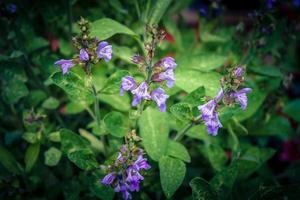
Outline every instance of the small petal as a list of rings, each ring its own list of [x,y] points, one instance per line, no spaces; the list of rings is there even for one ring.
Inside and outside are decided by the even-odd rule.
[[[125,90],[126,91],[130,91],[136,88],[137,86],[137,85],[133,77],[131,76],[126,76],[122,78],[121,86],[120,91],[120,95],[123,96]]]
[[[156,89],[151,92],[151,96],[152,100],[154,100],[159,108],[161,112],[165,112],[166,110],[166,100],[170,97],[164,93],[166,92],[161,88],[158,88]]]
[[[132,103],[133,107],[134,106],[138,105],[141,101],[143,99],[147,99],[148,101],[151,97],[148,91],[148,84],[146,82],[142,82],[137,88],[131,91],[134,95],[134,99]]]
[[[231,97],[235,98],[235,102],[236,100],[241,106],[242,110],[245,110],[247,106],[248,100],[247,95],[245,95],[253,90],[250,88],[244,88],[239,91],[232,94],[231,93]]]
[[[100,58],[98,59],[104,58],[104,59],[107,63],[112,57],[112,46],[110,45],[105,41],[101,42],[100,42],[96,50],[97,57]]]
[[[57,61],[53,64],[58,65],[60,65],[62,70],[63,75],[64,74],[68,73],[69,69],[75,65],[72,61],[73,60],[68,60],[62,59]]]
[[[101,183],[105,185],[111,185],[114,181],[116,177],[116,173],[114,172],[108,174],[102,179]]]
[[[146,159],[141,155],[140,154],[135,162],[134,161],[133,167],[137,169],[137,170],[141,170],[142,169],[147,170],[151,168],[151,166],[147,163],[147,159]]]
[[[205,104],[200,106],[198,106],[198,108],[201,113],[201,118],[204,120],[208,120],[206,119],[212,118],[215,111],[215,108],[217,104],[215,100],[213,99],[211,100]]]
[[[89,60],[89,56],[86,50],[85,49],[81,49],[79,55],[80,60],[83,61],[88,61]]]
[[[173,69],[167,69],[166,71],[159,74],[158,78],[161,80],[165,80],[167,81],[167,85],[169,88],[173,87],[175,79],[175,75],[174,74]]]
[[[166,57],[162,59],[161,62],[162,67],[166,70],[169,69],[175,69],[177,65],[175,62],[175,59],[171,57]]]
[[[242,77],[244,75],[245,69],[242,67],[237,67],[234,71],[234,76],[238,77]]]

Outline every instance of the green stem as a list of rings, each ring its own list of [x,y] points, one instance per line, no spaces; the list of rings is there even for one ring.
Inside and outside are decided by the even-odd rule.
[[[193,122],[192,122],[187,125],[175,136],[174,141],[180,141],[185,134],[196,124]]]
[[[96,89],[94,85],[92,83],[92,89],[95,100],[94,109],[96,121],[98,129],[99,131],[101,127],[101,116],[100,109],[99,98],[98,98]],[[106,155],[107,151],[106,147],[106,143],[105,141],[106,139],[104,135],[101,135],[101,140],[103,144],[104,147],[103,150],[104,155]]]
[[[135,7],[137,12],[137,13],[139,20],[141,16],[140,12],[140,9],[138,3],[138,1],[136,0],[134,0]]]

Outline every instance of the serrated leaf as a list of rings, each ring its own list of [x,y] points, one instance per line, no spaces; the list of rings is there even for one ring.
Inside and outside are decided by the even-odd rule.
[[[157,110],[150,107],[148,107],[143,113],[139,120],[139,125],[141,137],[144,138],[142,142],[148,155],[154,160],[157,161],[159,160],[161,156],[165,155],[168,141],[168,137],[169,129],[167,121],[167,117],[166,113],[163,113]]]
[[[186,103],[178,103],[171,106],[170,111],[176,118],[182,121],[192,120],[193,119],[192,108],[190,104]]]
[[[167,155],[174,157],[186,162],[190,162],[191,160],[191,158],[186,148],[180,143],[170,140],[168,144],[167,151]]]
[[[75,165],[84,170],[90,170],[95,168],[99,166],[99,165],[96,159],[94,154],[88,149],[83,149],[79,150],[73,151],[67,154],[68,157]]]
[[[204,103],[204,99],[203,98],[205,95],[205,88],[203,87],[198,87],[198,88],[189,93],[182,101],[183,103],[187,103],[193,106],[198,106]]]
[[[63,153],[69,153],[77,150],[84,149],[88,148],[89,142],[84,138],[77,134],[72,132],[72,131],[66,129],[62,129],[58,132],[60,132],[61,144],[61,149]]]
[[[123,77],[128,75],[131,74],[127,71],[123,70],[119,70],[110,76],[103,87],[100,91],[102,93],[106,94],[110,94],[119,93],[121,84],[121,81]]]
[[[185,176],[186,170],[186,168],[185,163],[178,159],[169,157],[170,156],[164,156],[159,159],[159,163],[160,177],[162,188],[165,194],[168,199],[172,197],[176,190],[179,188],[183,181]]]
[[[215,191],[207,181],[199,177],[192,179],[190,183],[190,186],[192,189],[193,200],[205,200],[207,199],[212,200],[216,200],[218,199],[218,195],[216,191]]]
[[[62,155],[61,151],[54,147],[49,148],[47,151],[44,152],[45,162],[44,160],[45,165],[50,166],[56,166],[60,160],[61,159],[61,155]]]
[[[91,25],[91,35],[95,37],[97,37],[101,40],[105,40],[111,37],[116,34],[124,34],[129,35],[135,37],[137,37],[136,33],[135,33],[127,27],[114,20],[107,18],[103,18],[93,22]]]
[[[113,111],[113,112],[108,113],[104,118],[103,120],[106,128],[109,133],[116,137],[124,137],[129,131],[129,122],[128,118],[123,115],[122,113]]]
[[[70,73],[64,75],[60,72],[56,72],[51,76],[51,80],[58,86],[64,90],[67,93],[71,100],[81,105],[88,105],[92,104],[94,100],[94,96],[93,96],[91,91],[86,85],[84,80],[76,74],[71,72],[68,72]]]
[[[26,151],[25,156],[25,171],[27,172],[31,171],[31,170],[35,164],[38,158],[40,150],[40,143],[37,143],[33,144],[29,145],[29,146]]]

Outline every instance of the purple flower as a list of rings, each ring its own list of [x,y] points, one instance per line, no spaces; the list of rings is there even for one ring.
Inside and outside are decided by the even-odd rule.
[[[142,82],[137,88],[131,91],[134,96],[134,98],[132,102],[132,106],[136,106],[140,103],[142,99],[147,99],[147,100],[151,99],[151,97],[148,91],[148,84],[146,82]]]
[[[167,81],[167,85],[169,88],[173,87],[175,79],[175,75],[174,74],[173,69],[167,69],[166,71],[159,74],[158,77],[161,80],[165,80]]]
[[[198,108],[201,113],[201,117],[204,121],[208,120],[213,117],[217,103],[214,99],[213,99],[209,101],[205,104],[204,105],[198,106]]]
[[[161,112],[165,112],[166,110],[166,100],[167,100],[169,96],[165,94],[165,92],[162,88],[158,88],[156,89],[151,92],[151,96],[152,100],[154,100],[159,108]]]
[[[120,91],[120,95],[123,96],[124,94],[124,90],[126,91],[130,91],[135,89],[137,86],[137,85],[133,77],[131,76],[126,76],[122,78],[122,81]]]
[[[250,88],[244,88],[240,90],[241,91],[231,93],[230,96],[235,99],[235,101],[239,103],[241,106],[242,110],[245,110],[247,106],[247,102],[248,100],[246,94],[252,91],[252,89]]]
[[[89,60],[89,56],[86,50],[85,49],[81,49],[79,55],[80,60],[83,61],[88,61]]]
[[[135,54],[132,58],[132,62],[136,64],[140,64],[144,62],[144,60],[145,62],[144,57],[141,56],[136,54],[136,56]]]
[[[146,159],[141,155],[139,155],[137,159],[133,164],[133,167],[138,170],[145,169],[143,170],[147,170],[151,168],[151,166],[147,163],[147,159]]]
[[[104,58],[104,59],[107,63],[112,57],[112,46],[107,43],[109,42],[103,41],[101,42],[100,42],[96,50],[97,57],[100,58],[98,59]]]
[[[162,66],[165,70],[170,69],[175,69],[177,65],[175,62],[174,58],[170,57],[166,57],[164,58],[160,61]]]
[[[73,64],[72,60],[68,60],[62,59],[57,61],[53,64],[58,65],[60,65],[62,70],[63,75],[64,74],[68,73],[69,69],[74,66],[74,62]]]
[[[234,76],[237,77],[242,77],[244,75],[245,69],[242,67],[237,67],[234,72]]]
[[[140,183],[145,179],[141,174],[141,170],[146,170],[150,169],[150,165],[147,163],[147,159],[143,158],[143,150],[139,148],[136,148],[133,150],[129,148],[125,145],[123,145],[120,150],[118,156],[113,165],[108,168],[113,171],[106,175],[101,181],[102,184],[107,185],[114,187],[114,191],[122,194],[123,199],[127,200],[132,198],[130,192],[139,191],[140,189]],[[131,159],[122,159],[129,157]]]
[[[212,115],[210,119],[205,120],[205,125],[207,129],[207,132],[212,135],[215,136],[217,135],[218,131],[218,129],[222,127],[222,125],[219,120],[218,115],[218,114],[215,110]]]
[[[221,89],[216,96],[216,97],[205,104],[200,106],[198,106],[198,108],[201,113],[201,117],[207,129],[207,132],[212,135],[217,135],[218,131],[219,128],[223,126],[222,125],[219,120],[217,111],[216,110],[217,103],[221,100],[224,95],[223,89]]]
[[[101,183],[105,185],[111,185],[114,181],[116,177],[117,176],[115,172],[112,172],[108,174],[102,179]]]

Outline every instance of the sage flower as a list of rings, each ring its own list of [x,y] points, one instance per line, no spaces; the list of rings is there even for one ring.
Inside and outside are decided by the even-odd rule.
[[[73,60],[68,60],[62,59],[57,61],[53,64],[57,65],[61,65],[60,66],[62,70],[63,75],[64,74],[68,73],[69,69],[75,65],[72,61]]]
[[[231,97],[235,99],[235,101],[239,103],[243,111],[244,110],[245,110],[247,106],[248,100],[247,95],[245,95],[253,90],[250,88],[244,88],[236,92],[232,92],[230,95]]]
[[[161,65],[165,70],[170,69],[175,69],[177,65],[175,62],[175,59],[171,57],[166,57],[164,58],[160,61]]]
[[[169,96],[165,94],[165,92],[162,88],[158,88],[154,90],[151,93],[151,99],[155,101],[161,112],[165,112],[166,110],[166,100],[167,100]]]
[[[132,102],[132,106],[136,106],[140,103],[142,99],[146,99],[147,100],[151,99],[151,97],[148,91],[148,84],[146,82],[142,82],[137,88],[131,91],[131,92],[134,96],[134,98]]]
[[[111,61],[112,55],[112,46],[107,43],[109,42],[103,41],[101,42],[100,42],[96,50],[97,57],[100,58],[98,59],[104,58],[104,59],[107,63],[110,59]]]
[[[124,77],[123,77],[121,81],[120,94],[122,96],[124,95],[124,91],[130,91],[134,90],[137,86],[137,85],[133,77],[131,76],[126,76]]]
[[[81,49],[79,55],[80,60],[83,61],[88,61],[89,60],[89,56],[86,50],[85,49]]]

